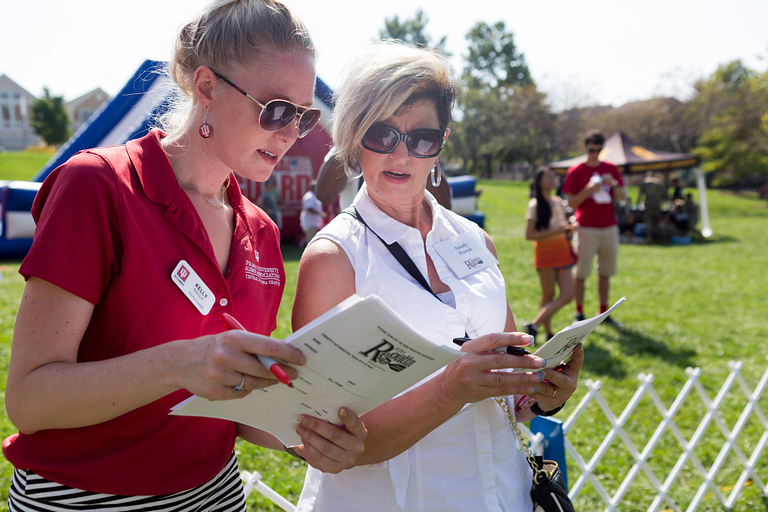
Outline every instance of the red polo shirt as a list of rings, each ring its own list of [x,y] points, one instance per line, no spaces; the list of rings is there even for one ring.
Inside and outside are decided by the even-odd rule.
[[[223,331],[221,314],[228,311],[253,332],[269,335],[276,328],[276,315],[286,282],[277,228],[262,211],[243,198],[237,186],[229,187],[229,201],[235,211],[235,229],[226,276],[222,275],[204,227],[191,202],[179,186],[160,143],[161,134],[155,130],[145,137],[120,146],[80,152],[49,175],[37,196],[32,210],[37,226],[33,246],[21,266],[20,274],[42,278],[96,305],[80,346],[78,360],[84,362],[108,359],[178,339],[190,339]],[[53,481],[95,492],[132,495],[171,494],[199,485],[216,475],[224,466],[233,449],[237,434],[235,424],[224,420],[168,416],[169,409],[191,394],[181,389],[143,407],[101,424],[82,428],[50,430],[11,436],[3,444],[4,455],[16,468],[30,469]],[[180,260],[186,260],[216,297],[212,310],[204,316],[172,281],[171,274]]]
[[[616,166],[606,162],[599,162],[598,167],[591,167],[583,163],[573,167],[568,170],[562,189],[564,193],[575,195],[585,188],[594,173],[599,175],[610,174],[617,180],[619,186],[623,186],[623,179]],[[584,227],[599,228],[609,227],[617,224],[617,220],[613,202],[604,204],[596,203],[591,195],[583,201],[576,209],[576,218],[579,225]],[[603,186],[613,198],[613,192],[607,185]]]

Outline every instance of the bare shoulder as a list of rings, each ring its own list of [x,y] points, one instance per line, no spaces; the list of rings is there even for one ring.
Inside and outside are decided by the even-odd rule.
[[[355,273],[351,263],[343,249],[336,243],[327,239],[322,238],[314,240],[305,250],[300,262],[295,295],[292,311],[292,322],[294,331],[299,328],[355,293]]]
[[[483,235],[485,239],[486,245],[490,252],[498,259],[498,257],[495,245],[491,236],[484,230],[482,230]]]
[[[337,243],[325,238],[314,239],[307,247],[303,253],[300,262],[299,272],[310,273],[318,270],[331,272],[338,271],[342,271],[346,266],[351,272],[352,266],[344,250]]]

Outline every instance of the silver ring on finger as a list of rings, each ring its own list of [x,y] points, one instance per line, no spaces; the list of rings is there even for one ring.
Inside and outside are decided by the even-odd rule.
[[[233,387],[234,391],[239,393],[244,391],[244,384],[246,376],[243,373],[241,380],[239,384]]]
[[[553,394],[548,397],[550,398],[554,398],[556,394],[557,390],[557,388],[553,388]]]

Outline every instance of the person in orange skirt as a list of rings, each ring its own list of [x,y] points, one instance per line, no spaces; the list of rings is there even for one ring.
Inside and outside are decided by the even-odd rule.
[[[578,261],[570,243],[569,236],[575,226],[568,222],[562,200],[553,194],[558,185],[558,176],[549,168],[542,168],[536,172],[533,185],[533,197],[529,202],[525,217],[527,221],[526,239],[534,242],[534,265],[538,272],[542,290],[541,307],[534,319],[524,327],[525,332],[535,337],[543,325],[548,339],[553,336],[551,325],[551,317],[574,298],[574,282],[570,268]],[[559,296],[555,298],[555,285],[561,290]]]

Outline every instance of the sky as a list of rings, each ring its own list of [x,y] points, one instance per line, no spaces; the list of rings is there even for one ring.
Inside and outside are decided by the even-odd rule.
[[[378,37],[386,18],[397,16],[402,20],[412,18],[420,7],[428,18],[426,33],[436,41],[447,35],[447,47],[457,76],[464,65],[467,32],[478,22],[493,24],[503,20],[540,90],[546,92],[554,109],[591,105],[620,105],[661,95],[689,99],[694,81],[711,75],[721,65],[739,58],[750,68],[764,73],[768,66],[768,0],[645,0],[637,3],[618,0],[572,1],[466,0],[285,0],[307,24],[319,51],[318,76],[333,88],[339,84],[346,64],[366,45]],[[117,94],[145,59],[168,60],[177,29],[207,5],[209,0],[136,0],[121,3],[90,0],[42,0],[35,2],[0,0],[0,17],[4,20],[0,32],[0,74],[5,74],[38,98],[45,87],[68,101],[99,87],[111,95]]]

